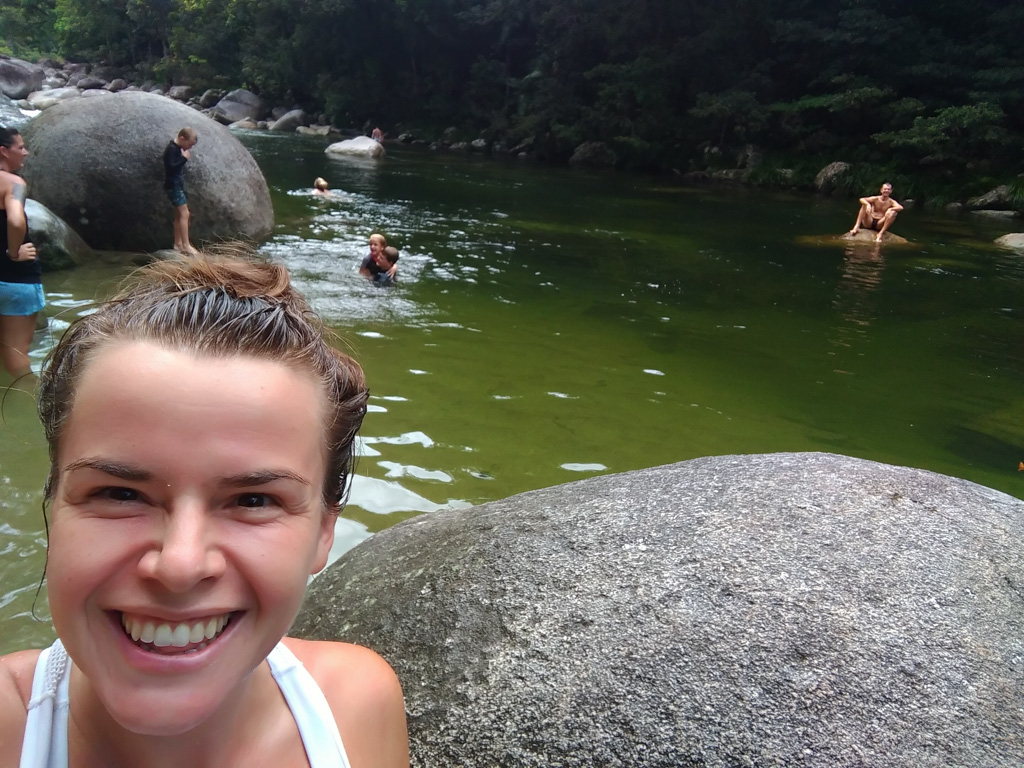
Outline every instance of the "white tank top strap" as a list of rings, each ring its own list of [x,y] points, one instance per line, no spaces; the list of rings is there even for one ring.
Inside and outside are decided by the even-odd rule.
[[[298,659],[283,643],[278,643],[267,658],[271,671],[291,710],[299,731],[311,768],[351,768],[337,726],[334,715],[320,687]]]
[[[25,734],[19,768],[68,768],[68,739],[67,734],[69,699],[70,661],[60,640],[56,640],[51,647],[43,650],[37,660],[30,699],[27,712]]]
[[[51,647],[42,651],[36,663],[19,768],[68,768],[68,727],[70,660],[61,642],[57,640]],[[311,768],[351,768],[333,714],[320,687],[291,651],[280,642],[268,657],[270,669],[295,719]]]

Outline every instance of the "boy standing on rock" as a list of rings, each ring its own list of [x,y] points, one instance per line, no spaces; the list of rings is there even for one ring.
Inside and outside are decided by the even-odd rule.
[[[190,213],[185,192],[184,179],[184,168],[191,155],[191,150],[196,144],[198,139],[195,131],[190,127],[184,127],[178,133],[177,137],[168,144],[163,153],[163,160],[165,172],[164,190],[175,209],[175,216],[173,225],[174,235],[174,249],[182,253],[196,254],[197,252],[190,242],[189,235],[189,223]]]

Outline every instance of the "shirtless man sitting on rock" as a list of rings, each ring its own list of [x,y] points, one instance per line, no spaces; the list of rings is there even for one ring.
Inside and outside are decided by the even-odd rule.
[[[881,187],[879,195],[860,198],[861,207],[855,224],[848,234],[854,237],[862,227],[878,231],[875,242],[881,242],[884,234],[890,227],[898,214],[904,207],[891,197],[892,185],[886,181]]]

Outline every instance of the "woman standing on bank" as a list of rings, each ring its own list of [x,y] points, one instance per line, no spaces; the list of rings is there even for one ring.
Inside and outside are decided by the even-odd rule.
[[[36,316],[44,305],[41,266],[36,257],[36,249],[28,240],[27,220],[24,209],[27,189],[24,180],[18,175],[29,152],[21,135],[15,129],[0,127],[0,244],[3,250],[0,256],[0,357],[6,370],[15,381],[31,375],[28,353],[36,326]]]

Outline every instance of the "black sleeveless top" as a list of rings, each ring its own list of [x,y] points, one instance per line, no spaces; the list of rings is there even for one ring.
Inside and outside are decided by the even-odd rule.
[[[6,211],[0,209],[0,282],[29,284],[42,283],[42,273],[41,264],[38,258],[30,261],[14,261],[6,254],[8,242],[7,229],[7,218]],[[26,238],[25,243],[30,241]]]

